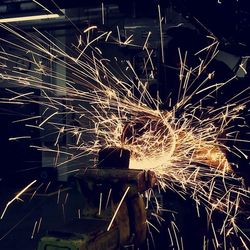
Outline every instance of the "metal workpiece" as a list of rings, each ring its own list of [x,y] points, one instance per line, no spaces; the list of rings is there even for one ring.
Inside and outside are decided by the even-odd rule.
[[[136,192],[142,193],[150,188],[153,188],[157,181],[155,174],[153,171],[136,170],[128,169],[112,169],[114,168],[107,169],[93,168],[89,168],[83,170],[77,174],[74,178],[78,181],[95,181],[95,183],[104,183],[107,185],[113,185],[119,183],[119,184],[130,185],[132,189],[136,189]]]

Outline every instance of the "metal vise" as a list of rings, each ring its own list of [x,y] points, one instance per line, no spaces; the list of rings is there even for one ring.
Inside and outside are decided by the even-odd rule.
[[[147,235],[146,212],[145,205],[142,193],[155,185],[156,179],[154,173],[150,171],[146,172],[142,170],[129,170],[129,161],[130,153],[128,150],[115,148],[107,148],[99,151],[99,159],[97,168],[90,168],[81,170],[76,176],[72,177],[70,181],[74,186],[82,195],[84,199],[84,208],[82,212],[82,219],[73,223],[86,223],[86,219],[90,229],[92,222],[101,226],[94,227],[94,230],[78,232],[75,236],[79,245],[78,248],[71,247],[69,243],[69,237],[66,241],[62,236],[57,237],[57,242],[71,250],[79,249],[83,250],[116,249],[133,249],[140,246],[145,242]],[[45,245],[51,240],[55,243],[55,237],[53,238],[46,236],[40,242],[38,250],[42,250],[47,249]],[[59,249],[57,248],[50,248],[50,250]],[[72,244],[72,236],[70,240]]]

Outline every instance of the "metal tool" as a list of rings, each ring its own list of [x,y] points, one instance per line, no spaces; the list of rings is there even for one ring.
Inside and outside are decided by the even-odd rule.
[[[146,172],[141,170],[132,170],[128,169],[128,161],[129,153],[120,149],[114,148],[111,148],[100,151],[99,156],[99,163],[97,168],[84,169],[75,176],[71,177],[69,181],[73,187],[81,193],[84,198],[84,207],[81,218],[73,221],[58,230],[48,232],[48,235],[42,238],[39,243],[38,250],[56,250],[61,249],[74,250],[79,249],[83,250],[112,249],[129,249],[129,246],[138,247],[145,242],[147,232],[145,204],[141,193],[154,186],[156,181],[154,173],[150,171]],[[117,168],[120,164],[123,168]]]

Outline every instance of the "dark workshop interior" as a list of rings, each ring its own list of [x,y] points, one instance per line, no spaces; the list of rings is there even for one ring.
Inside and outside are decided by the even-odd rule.
[[[250,50],[250,4],[248,0],[75,0],[0,0],[0,217],[0,250],[107,250],[111,249],[138,250],[161,250],[250,249],[250,144],[250,103],[250,78],[248,73]],[[58,47],[67,52],[73,49],[79,54],[80,48],[74,45],[80,43],[78,33],[87,33],[88,27],[95,26],[92,36],[111,31],[118,36],[119,42],[98,41],[92,44],[95,51],[101,50],[103,58],[110,60],[111,67],[123,79],[127,79],[121,72],[126,70],[127,61],[130,61],[137,76],[133,81],[138,82],[142,79],[147,79],[149,92],[152,97],[161,100],[160,109],[167,112],[178,103],[179,74],[181,66],[179,52],[188,53],[186,63],[192,69],[206,57],[204,50],[215,37],[218,52],[212,55],[213,59],[206,67],[205,72],[215,72],[213,77],[206,87],[232,79],[230,83],[217,91],[214,98],[204,101],[202,105],[218,110],[239,92],[236,100],[244,100],[244,109],[240,112],[244,118],[230,120],[226,134],[237,132],[238,141],[230,140],[226,146],[229,150],[225,153],[227,160],[231,165],[235,175],[243,180],[246,193],[241,205],[243,212],[237,214],[237,222],[241,229],[234,228],[239,234],[225,235],[215,228],[222,221],[223,213],[214,211],[212,220],[206,207],[200,206],[197,213],[197,204],[191,195],[183,195],[170,189],[160,190],[153,172],[128,169],[130,152],[125,150],[116,149],[111,152],[107,149],[100,149],[99,155],[88,155],[57,167],[60,163],[56,154],[58,143],[65,152],[75,141],[74,135],[68,134],[59,137],[54,131],[58,124],[66,124],[71,128],[82,126],[75,114],[62,109],[68,104],[69,93],[61,93],[66,81],[71,78],[71,66],[67,68],[67,60],[62,57],[57,60],[64,60],[66,64],[57,64],[40,50],[29,45],[29,41],[21,40],[14,34],[9,32],[4,24],[22,34],[29,34],[30,41],[38,34],[37,30],[55,42],[49,42],[42,36],[38,37],[49,52]],[[55,111],[51,110],[47,118],[55,124],[41,127],[40,117],[50,108],[49,104],[42,106],[39,101],[46,97],[42,88],[22,87],[18,84],[18,77],[33,71],[36,67],[31,61],[44,64],[57,78],[41,72],[40,82],[48,82],[55,86],[54,100],[59,100],[61,104],[56,112],[62,114],[50,119]],[[5,100],[15,100],[14,94],[25,95],[29,92],[33,92],[32,102],[14,105]],[[137,131],[139,136],[145,133],[140,122],[132,127],[132,133],[128,128],[124,134],[124,141]],[[57,17],[21,21],[22,17],[53,14]],[[145,67],[145,63],[149,58],[144,48],[147,38],[150,45],[150,62],[155,66]],[[199,103],[205,92],[200,91],[191,98],[190,104]],[[8,67],[16,77],[15,84],[5,73]],[[37,117],[27,126],[23,123],[13,121],[29,119],[29,117]],[[148,205],[147,196],[144,192],[150,190],[155,196]],[[193,84],[187,91],[187,95],[196,90],[197,85]],[[60,159],[66,162],[71,151],[63,154]],[[27,140],[13,140],[9,138],[28,136]],[[131,35],[134,46],[126,45],[124,41],[129,41]],[[223,188],[223,180],[218,180],[218,190]],[[105,197],[109,196],[112,189],[112,200],[109,204]],[[10,60],[4,57],[9,53],[16,56]],[[157,206],[163,208],[158,216],[155,211]],[[87,132],[83,140],[88,141],[91,136]],[[134,95],[140,99],[140,91],[135,90]],[[201,76],[196,82],[203,83],[205,77]],[[112,225],[113,213],[119,210]],[[92,57],[90,45],[86,53]],[[239,148],[243,150],[243,157],[239,157]],[[236,181],[230,184],[233,188],[238,185]],[[227,212],[233,210],[228,203]],[[191,74],[191,82],[197,77]],[[162,16],[159,23],[159,8]],[[20,47],[15,46],[11,43],[19,43]],[[34,53],[28,53],[29,46]],[[21,18],[12,22],[11,18]],[[197,51],[203,51],[197,56]],[[177,110],[175,116],[179,115]]]

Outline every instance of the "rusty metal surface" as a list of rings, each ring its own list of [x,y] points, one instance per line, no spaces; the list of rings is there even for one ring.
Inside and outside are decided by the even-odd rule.
[[[156,182],[156,178],[154,172],[150,171],[137,170],[117,169],[106,169],[94,168],[90,168],[84,170],[75,176],[76,179],[81,182],[82,181],[87,181],[94,180],[97,182],[114,183],[118,183],[130,185],[134,185],[138,188],[137,192],[143,192],[150,188],[154,186]]]

